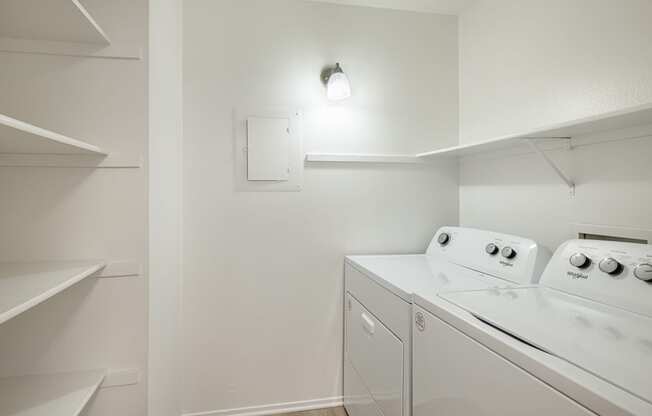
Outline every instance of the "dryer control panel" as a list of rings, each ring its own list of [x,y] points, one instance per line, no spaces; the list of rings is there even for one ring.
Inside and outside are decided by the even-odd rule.
[[[436,234],[430,244],[426,254],[441,256],[454,263],[519,284],[528,284],[537,283],[550,257],[550,252],[532,240],[516,236],[469,228],[457,227],[443,227]]]
[[[652,245],[592,240],[570,240],[558,248],[543,275],[540,283],[545,286],[552,287],[569,293],[588,298],[652,317]]]

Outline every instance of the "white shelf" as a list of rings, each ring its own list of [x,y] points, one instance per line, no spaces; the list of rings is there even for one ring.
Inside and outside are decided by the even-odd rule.
[[[106,34],[85,8],[78,0],[1,0],[0,5],[0,37],[61,42],[86,43],[90,44],[107,45],[111,42]]]
[[[499,152],[510,152],[524,148],[528,151],[536,153],[569,188],[571,195],[575,194],[576,185],[573,179],[556,164],[554,160],[550,158],[541,145],[543,141],[552,139],[564,142],[571,150],[574,138],[581,136],[589,137],[598,133],[623,129],[652,124],[652,104],[647,104],[617,111],[556,124],[516,134],[509,135],[479,142],[441,149],[416,155],[419,158],[430,160],[440,157],[454,158]]]
[[[567,140],[578,136],[648,124],[652,124],[652,104],[647,104],[615,112],[606,113],[599,115],[556,124],[516,134],[509,135],[469,144],[461,145],[418,154],[417,157],[422,158],[445,157],[462,157],[476,154],[500,151],[518,146],[528,145],[528,139],[548,139],[557,138],[561,140]]]
[[[623,110],[556,124],[515,134],[508,135],[468,144],[439,149],[414,155],[364,154],[310,153],[306,155],[306,162],[367,163],[422,163],[440,157],[457,158],[479,154],[497,152],[514,148],[524,148],[529,152],[536,151],[532,148],[531,141],[542,142],[553,142],[552,148],[559,148],[559,144],[568,145],[574,137],[637,126],[652,124],[652,104],[646,104]]]
[[[101,156],[108,155],[102,149],[96,146],[46,130],[7,116],[0,114],[0,154],[87,154]]]
[[[387,164],[420,164],[427,162],[413,155],[396,155],[374,154],[347,154],[325,153],[308,153],[305,158],[306,162],[319,163],[364,163]]]
[[[0,324],[43,302],[102,269],[106,264],[102,262],[36,262],[34,263],[0,263]]]
[[[104,371],[92,371],[46,375],[35,375],[16,377],[0,378],[0,416],[79,416],[99,388],[104,378]]]
[[[551,125],[536,129],[468,144],[439,149],[414,155],[335,154],[318,154],[314,153],[306,155],[306,162],[367,163],[430,163],[439,158],[460,158],[473,155],[499,153],[512,154],[525,151],[538,154],[541,158],[568,187],[574,196],[575,190],[575,182],[548,155],[545,151],[564,147],[571,149],[575,138],[583,136],[582,140],[596,141],[595,137],[600,133],[643,126],[652,126],[652,103],[622,110]]]

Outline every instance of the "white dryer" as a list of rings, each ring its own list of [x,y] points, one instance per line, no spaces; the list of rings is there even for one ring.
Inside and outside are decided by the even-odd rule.
[[[451,415],[554,416],[596,415],[611,416],[652,416],[652,283],[652,246],[636,244],[585,240],[573,240],[561,245],[545,270],[539,286],[455,292],[415,297],[413,416]]]
[[[454,227],[444,227],[437,232],[424,255],[348,256],[345,261],[345,346],[344,369],[344,404],[350,416],[411,416],[411,322],[413,293],[435,294],[442,290],[453,290],[512,287],[537,281],[550,255],[531,240],[487,231]]]

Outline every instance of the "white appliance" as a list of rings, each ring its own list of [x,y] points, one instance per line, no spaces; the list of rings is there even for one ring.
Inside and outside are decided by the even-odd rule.
[[[409,416],[411,412],[411,322],[413,293],[435,294],[442,290],[502,287],[512,287],[537,281],[550,256],[533,241],[518,237],[466,228],[444,227],[436,233],[425,254],[415,255],[347,256],[345,263],[345,349],[344,372],[344,404],[350,416]]]
[[[584,240],[572,240],[562,245],[556,252],[537,286],[456,292],[415,296],[413,416],[447,415],[558,416],[592,415],[615,416],[627,415],[652,416],[652,259],[652,245]]]

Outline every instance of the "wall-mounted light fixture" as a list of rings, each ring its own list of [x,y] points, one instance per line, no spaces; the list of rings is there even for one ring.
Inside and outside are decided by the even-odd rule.
[[[343,71],[339,63],[338,63],[333,67],[327,67],[322,72],[322,80],[326,87],[328,100],[339,101],[351,97],[351,87],[350,82],[347,76]]]

